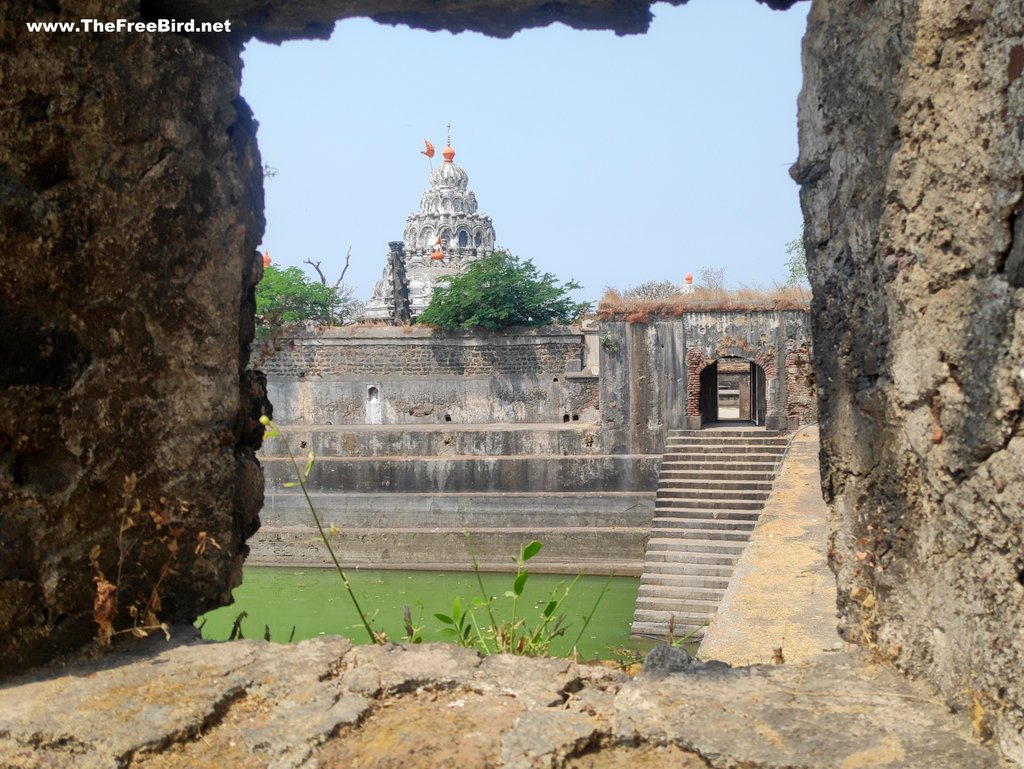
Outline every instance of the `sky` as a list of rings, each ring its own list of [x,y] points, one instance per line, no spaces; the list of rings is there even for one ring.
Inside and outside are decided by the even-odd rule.
[[[578,299],[597,300],[606,287],[627,288],[652,279],[681,283],[686,272],[722,268],[728,286],[769,286],[787,279],[785,246],[802,231],[798,191],[787,170],[797,157],[796,101],[800,86],[800,44],[809,3],[781,13],[748,0],[693,0],[681,8],[658,3],[647,35],[617,37],[610,32],[572,30],[562,25],[520,32],[506,41],[471,33],[432,33],[357,19],[339,22],[330,41],[299,41],[276,45],[251,42],[245,50],[242,93],[256,115],[262,160],[275,174],[265,180],[267,228],[263,244],[277,266],[303,265],[305,259],[320,261],[330,280],[337,277],[351,248],[351,262],[345,280],[365,300],[383,271],[388,241],[401,239],[407,214],[416,210],[431,167],[420,151],[426,138],[437,147],[436,164],[450,123],[456,164],[465,168],[482,212],[492,216],[497,244],[563,280],[579,281]]]

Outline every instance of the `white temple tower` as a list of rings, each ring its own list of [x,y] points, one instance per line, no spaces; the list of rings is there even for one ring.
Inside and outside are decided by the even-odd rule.
[[[419,211],[408,215],[404,233],[404,278],[412,317],[419,315],[428,305],[437,280],[442,276],[459,274],[470,263],[494,251],[495,232],[489,215],[479,213],[475,195],[468,187],[468,174],[453,162],[455,153],[450,144],[442,151],[444,162],[430,172],[430,188],[423,192]],[[396,255],[391,252],[382,279],[376,284],[363,316],[366,320],[395,318],[395,283],[393,265]]]

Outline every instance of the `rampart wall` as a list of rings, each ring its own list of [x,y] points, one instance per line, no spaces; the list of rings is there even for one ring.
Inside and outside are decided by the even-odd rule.
[[[576,328],[521,329],[502,332],[440,332],[424,327],[349,327],[302,334],[279,342],[280,349],[259,363],[268,376],[268,387],[278,422],[294,424],[426,424],[450,422],[458,424],[596,422],[599,400],[596,374],[589,370],[585,334]]]
[[[608,319],[600,321],[600,408],[603,443],[610,452],[655,453],[661,450],[665,429],[700,428],[700,372],[721,357],[738,358],[756,363],[764,371],[767,388],[765,425],[770,429],[791,429],[816,421],[814,382],[809,353],[812,346],[809,313],[798,310],[772,311],[721,310],[683,313],[678,317],[653,318],[644,323]]]

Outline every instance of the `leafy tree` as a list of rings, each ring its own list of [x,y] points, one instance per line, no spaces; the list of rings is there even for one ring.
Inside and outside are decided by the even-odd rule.
[[[556,323],[567,324],[576,321],[591,305],[586,302],[576,302],[568,294],[581,286],[573,280],[560,285],[551,273],[540,273],[530,259],[524,261],[504,251],[496,251],[472,264],[460,275],[444,277],[433,293],[430,304],[417,320],[421,323],[438,326],[445,329],[478,327],[493,329],[511,326],[538,326]]]
[[[623,298],[627,300],[649,300],[668,299],[678,295],[681,291],[681,287],[669,280],[661,281],[648,281],[627,289],[622,294]]]
[[[802,235],[786,244],[786,252],[789,257],[787,263],[787,267],[789,274],[787,281],[787,285],[796,285],[807,280],[806,262],[804,244]]]
[[[306,322],[328,324],[344,322],[351,314],[354,302],[351,296],[351,289],[343,285],[330,286],[307,277],[300,267],[281,268],[271,265],[264,269],[263,277],[256,289],[257,320],[257,339],[269,338],[275,331],[290,325]]]

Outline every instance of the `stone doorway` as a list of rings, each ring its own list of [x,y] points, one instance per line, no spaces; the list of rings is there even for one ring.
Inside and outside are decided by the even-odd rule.
[[[699,400],[700,426],[714,424],[747,424],[765,426],[767,407],[766,378],[764,369],[754,361],[734,356],[724,356],[706,365],[699,373]]]

